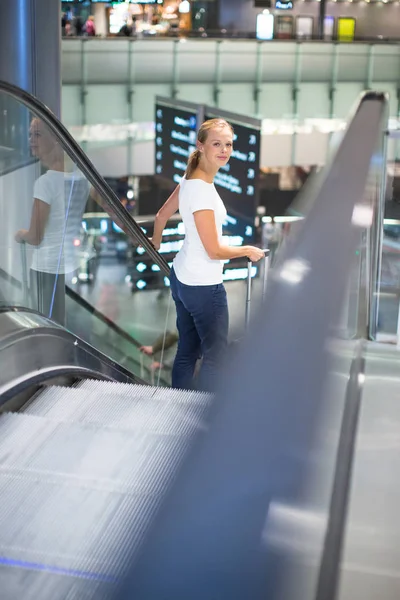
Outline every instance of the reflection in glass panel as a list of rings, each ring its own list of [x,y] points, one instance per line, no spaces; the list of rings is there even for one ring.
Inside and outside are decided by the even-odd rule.
[[[139,285],[133,287],[128,258],[139,251],[137,243],[132,242],[113,218],[101,196],[70,158],[58,139],[46,125],[15,99],[7,98],[1,122],[2,131],[1,146],[9,149],[5,160],[0,159],[0,283],[0,303],[5,306],[22,306],[29,307],[63,325],[149,383],[169,384],[171,359],[163,350],[164,339],[175,330],[174,316],[169,290],[159,269],[153,277],[162,277],[162,289],[142,290]],[[157,342],[158,348],[150,356],[141,351],[142,346],[154,346]],[[149,262],[147,252],[141,247],[140,262]],[[18,136],[9,134],[18,130]],[[166,327],[166,316],[170,321]]]
[[[400,148],[399,141],[391,138],[388,145],[388,161],[386,167],[385,216],[383,230],[382,250],[379,295],[378,340],[383,341],[395,342],[397,338],[400,296],[400,168],[399,156]]]

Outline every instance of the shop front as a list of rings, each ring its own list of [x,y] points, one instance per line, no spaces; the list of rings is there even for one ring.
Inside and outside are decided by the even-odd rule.
[[[107,3],[107,16],[108,30],[107,34],[112,36],[127,35],[139,36],[166,35],[192,30],[192,4],[187,0],[153,0],[152,2],[132,1],[128,2],[115,2]]]

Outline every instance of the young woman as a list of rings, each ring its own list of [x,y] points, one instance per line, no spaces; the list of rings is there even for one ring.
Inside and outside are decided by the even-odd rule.
[[[233,247],[222,244],[222,226],[228,214],[213,182],[218,170],[228,163],[233,147],[233,127],[222,119],[213,119],[203,123],[198,133],[197,148],[190,156],[185,174],[181,182],[157,214],[152,241],[156,248],[160,247],[163,231],[169,218],[179,209],[185,228],[185,239],[181,249],[175,258],[171,272],[171,292],[176,305],[179,340],[172,375],[172,385],[176,388],[189,389],[193,387],[193,376],[196,362],[201,355],[202,361],[197,387],[203,390],[214,391],[219,363],[227,347],[228,327],[228,310],[226,292],[222,282],[223,260],[247,256],[254,262],[260,260],[264,255],[263,251],[253,246]]]

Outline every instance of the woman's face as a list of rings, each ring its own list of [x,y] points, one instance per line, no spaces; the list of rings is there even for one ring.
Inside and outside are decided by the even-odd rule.
[[[198,142],[198,147],[206,163],[211,167],[218,169],[226,165],[230,158],[233,150],[233,134],[231,129],[228,125],[224,125],[211,129],[209,132],[206,141],[203,143]]]
[[[51,134],[39,119],[33,119],[29,131],[29,142],[32,155],[36,157],[40,160],[44,160],[48,156],[54,151],[55,141]]]

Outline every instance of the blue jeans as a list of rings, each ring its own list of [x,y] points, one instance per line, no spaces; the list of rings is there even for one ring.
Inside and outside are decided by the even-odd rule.
[[[170,278],[172,295],[176,305],[177,317],[177,327],[179,336],[178,347],[172,371],[172,386],[181,389],[190,389],[194,387],[193,376],[197,360],[202,356],[202,362],[196,388],[205,391],[214,391],[218,374],[218,368],[226,353],[227,345],[229,321],[226,291],[223,284],[199,286],[185,285],[178,280],[172,268]]]

